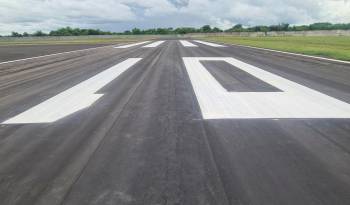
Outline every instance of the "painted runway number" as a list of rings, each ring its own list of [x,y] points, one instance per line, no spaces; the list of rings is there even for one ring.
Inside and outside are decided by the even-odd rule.
[[[261,118],[350,118],[350,104],[339,100],[294,82],[233,58],[209,57],[185,57],[183,59],[201,109],[202,113],[204,119],[238,119]],[[284,92],[228,92],[207,70],[200,61],[224,61],[277,88]]]
[[[49,123],[54,122],[78,111],[86,108],[90,106],[100,98],[104,95],[102,94],[96,94],[96,92],[115,79],[129,68],[134,65],[142,59],[140,58],[130,58],[98,74],[51,98],[12,118],[2,123],[3,124],[15,124],[38,123]]]

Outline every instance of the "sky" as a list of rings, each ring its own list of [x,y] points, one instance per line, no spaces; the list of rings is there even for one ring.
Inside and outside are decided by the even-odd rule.
[[[4,35],[9,34],[13,31],[31,33],[38,30],[48,31],[67,26],[83,28],[98,28],[104,30],[119,32],[131,29],[137,27],[142,29],[164,27],[200,27],[207,24],[213,26],[223,29],[227,29],[236,24],[242,24],[246,26],[265,25],[269,25],[281,23],[287,23],[295,25],[308,24],[316,22],[350,23],[350,0],[102,0],[0,0],[0,35]]]

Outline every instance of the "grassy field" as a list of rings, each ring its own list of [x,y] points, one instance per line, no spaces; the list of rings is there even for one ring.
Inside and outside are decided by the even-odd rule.
[[[122,36],[100,37],[86,37],[83,36],[79,37],[46,37],[24,38],[0,38],[0,46],[5,46],[28,45],[57,45],[86,44],[114,44],[128,42],[132,42],[152,39],[152,37],[150,36]]]
[[[350,37],[322,36],[324,37],[294,37],[290,36],[284,37],[245,37],[223,36],[217,36],[213,37],[204,37],[203,40],[213,41],[218,42],[232,44],[238,44],[278,50],[303,54],[325,57],[342,60],[350,61]]]

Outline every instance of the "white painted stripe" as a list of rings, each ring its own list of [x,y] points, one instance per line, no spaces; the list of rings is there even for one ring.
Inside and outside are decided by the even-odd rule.
[[[184,40],[180,40],[180,43],[185,47],[198,47],[198,46],[188,41]]]
[[[148,45],[142,46],[145,48],[153,48],[157,47],[166,41],[157,41]]]
[[[2,124],[13,124],[36,123],[47,123],[54,122],[78,111],[86,108],[90,106],[100,98],[104,94],[94,94],[99,90],[106,85],[115,79],[129,68],[137,63],[142,58],[130,58],[98,74],[51,98],[12,118],[3,122]]]
[[[204,119],[238,119],[261,118],[350,118],[350,104],[342,101],[276,75],[254,66],[243,62],[233,58],[205,57],[200,58],[192,57],[187,57],[183,59],[201,109],[202,113]],[[201,63],[201,61],[224,61],[258,78],[283,91],[284,92],[228,92],[210,73]]]
[[[193,40],[198,43],[199,43],[213,47],[226,47],[226,46],[213,43],[202,41],[198,40]]]
[[[284,51],[280,51],[271,49],[262,48],[251,46],[242,45],[236,44],[229,44],[232,45],[242,47],[255,49],[268,51],[273,52],[285,54],[297,56],[308,58],[312,58],[315,59],[328,61],[333,62],[343,63],[346,64],[350,64],[350,61],[346,61],[334,59],[322,57],[308,55],[295,53],[288,52]]]
[[[17,62],[29,60],[33,59],[37,59],[47,57],[59,55],[68,54],[72,53],[85,51],[97,49],[101,48],[110,47],[110,45],[106,46],[104,46],[92,48],[77,50],[65,52],[51,54],[39,56],[26,58],[22,59],[12,60],[13,61],[0,62],[0,66],[2,64],[7,64]]]
[[[114,47],[115,48],[128,48],[140,45],[145,44],[151,42],[149,41],[143,41],[145,42],[141,42],[130,44],[125,45]]]

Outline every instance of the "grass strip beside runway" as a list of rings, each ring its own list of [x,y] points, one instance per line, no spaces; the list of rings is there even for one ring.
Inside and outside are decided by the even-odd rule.
[[[334,59],[350,61],[350,37],[338,36],[307,37],[297,37],[293,36],[279,37],[247,37],[225,36],[214,36],[212,37],[208,37],[202,38],[203,40],[212,41],[223,43],[244,45],[277,50],[302,54],[318,56],[332,58]]]

